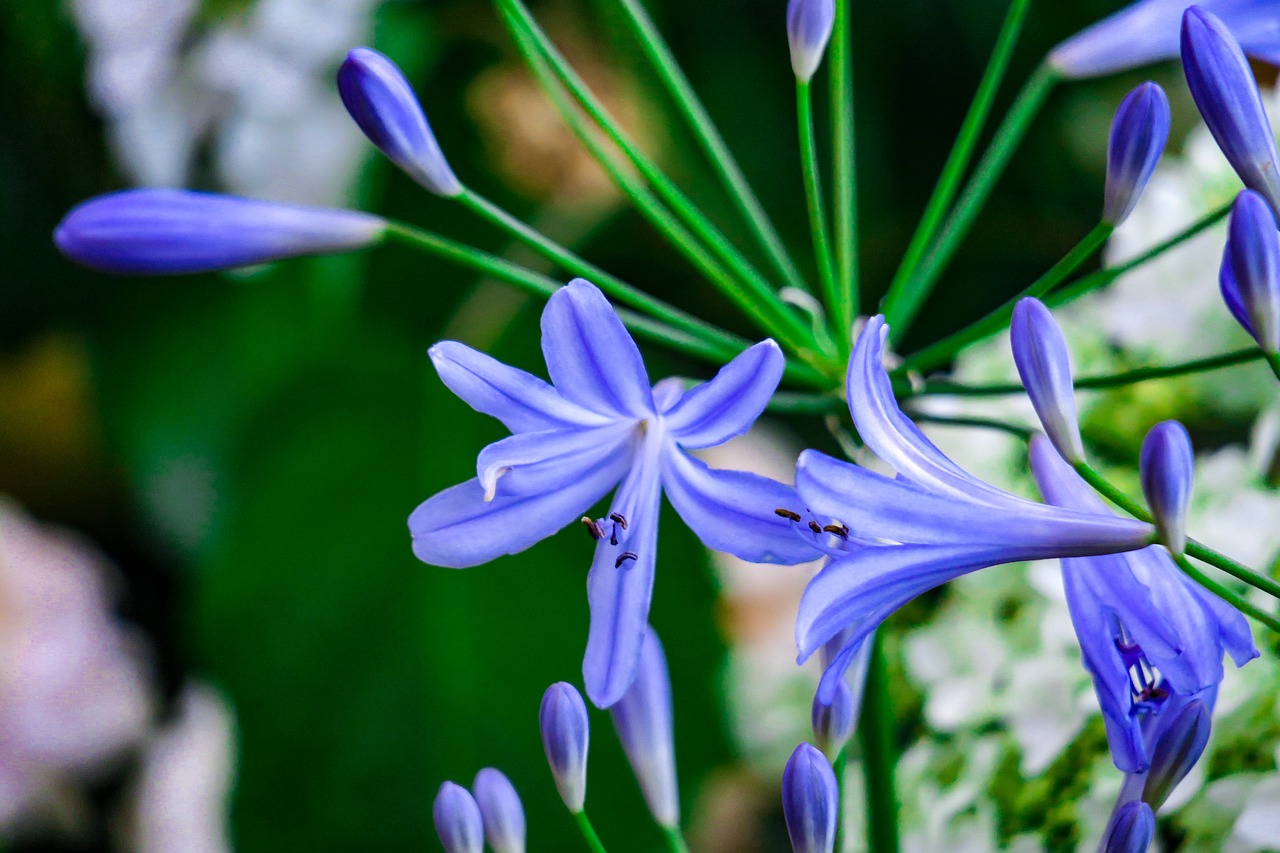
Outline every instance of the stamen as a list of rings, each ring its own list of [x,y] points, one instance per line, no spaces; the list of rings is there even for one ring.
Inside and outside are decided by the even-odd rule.
[[[823,528],[818,525],[816,521],[810,520],[808,524],[809,529],[815,534],[820,534],[823,532]]]
[[[619,556],[615,562],[615,568],[621,568],[624,562],[628,560],[637,561],[639,556],[632,552],[624,552]]]
[[[586,527],[593,540],[598,541],[604,538],[604,534],[599,524],[588,517],[584,516],[580,520],[582,524]]]
[[[620,525],[623,530],[627,530],[628,524],[627,519],[619,513],[615,512],[610,514],[609,519]]]
[[[800,514],[785,508],[775,509],[775,514],[780,517],[787,519],[793,522],[799,522],[803,519]]]
[[[836,536],[843,540],[848,540],[849,528],[841,523],[827,524],[822,529],[826,532]]]

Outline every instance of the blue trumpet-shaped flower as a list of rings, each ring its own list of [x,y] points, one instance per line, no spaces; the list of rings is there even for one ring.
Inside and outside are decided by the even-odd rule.
[[[792,67],[797,80],[807,83],[813,76],[821,62],[833,30],[835,11],[834,0],[789,0],[786,21]]]
[[[1233,208],[1220,274],[1220,285],[1223,298],[1234,317],[1255,340],[1263,351],[1273,355],[1280,351],[1280,235],[1277,231],[1275,215],[1262,197],[1251,190],[1245,190],[1238,196]]]
[[[1122,224],[1132,211],[1155,170],[1167,142],[1171,119],[1169,102],[1162,88],[1153,82],[1146,82],[1133,89],[1121,103],[1115,114],[1109,140],[1103,221],[1114,226]]]
[[[458,196],[463,189],[444,156],[422,108],[403,72],[387,56],[368,48],[361,47],[351,50],[338,71],[337,82],[340,95],[349,113],[371,142],[412,178],[431,192],[444,197]]]
[[[514,434],[484,449],[477,460],[477,477],[432,497],[409,517],[416,555],[427,563],[452,567],[473,566],[526,548],[576,520],[620,482],[605,518],[583,521],[598,544],[587,584],[591,621],[584,664],[585,685],[592,702],[604,708],[619,700],[633,679],[645,635],[654,574],[660,496],[664,491],[677,511],[708,546],[756,562],[796,563],[814,558],[812,546],[796,536],[773,510],[796,504],[792,488],[746,472],[712,470],[685,450],[711,447],[745,432],[764,408],[782,374],[784,359],[776,344],[766,340],[741,353],[708,382],[686,391],[678,381],[667,380],[651,387],[638,349],[601,292],[586,281],[576,280],[552,295],[542,316],[543,348],[552,385],[455,342],[438,343],[429,353],[444,383],[475,409],[500,419]]]
[[[1190,6],[1183,16],[1181,47],[1185,74],[1192,95],[1205,122],[1228,161],[1246,186],[1261,194],[1280,216],[1280,154],[1254,77],[1244,53],[1226,25],[1213,14],[1198,6]],[[1270,14],[1273,21],[1280,19],[1272,5]]]
[[[664,650],[652,627],[646,629],[643,646],[635,678],[621,699],[609,708],[617,732],[652,816],[661,827],[674,828],[679,826],[680,812],[675,757],[671,687]]]
[[[165,275],[194,273],[233,268],[303,255],[345,252],[381,241],[387,223],[379,217],[354,211],[296,206],[219,194],[169,189],[134,189],[92,198],[72,209],[55,229],[54,240],[62,254],[94,270],[123,275]]]
[[[831,519],[850,531],[849,551],[837,557],[810,582],[801,601],[796,634],[802,661],[842,630],[847,630],[844,650],[835,656],[818,691],[823,701],[831,701],[842,666],[847,666],[865,636],[898,607],[925,591],[968,572],[997,564],[1042,558],[1114,553],[1142,548],[1154,541],[1152,526],[1100,512],[1086,512],[1045,505],[1011,495],[973,477],[941,453],[898,408],[889,379],[881,363],[886,329],[882,317],[873,317],[855,345],[848,376],[848,398],[854,422],[866,445],[899,473],[895,479],[809,450],[800,456],[796,487],[807,508],[822,520]],[[865,544],[854,539],[870,536],[891,544]]]
[[[1151,720],[1194,699],[1210,699],[1222,677],[1224,652],[1240,666],[1258,654],[1244,616],[1183,574],[1162,547],[1155,546],[1125,553],[1062,560],[1063,579],[1073,625],[1081,645],[1083,664],[1093,678],[1115,766],[1128,773],[1144,773],[1152,764],[1151,752],[1158,739]],[[1056,505],[1097,515],[1107,512],[1095,493],[1043,438],[1032,440],[1031,467],[1045,499]]]
[[[1141,0],[1106,18],[1058,45],[1050,54],[1049,61],[1056,70],[1069,78],[1085,78],[1114,73],[1177,57],[1179,52],[1178,27],[1188,0]],[[1201,7],[1220,17],[1250,55],[1280,65],[1280,20],[1275,13],[1274,0],[1203,0]]]

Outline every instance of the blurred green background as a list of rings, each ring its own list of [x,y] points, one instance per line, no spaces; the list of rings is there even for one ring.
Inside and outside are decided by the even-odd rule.
[[[112,279],[76,268],[56,254],[48,235],[67,209],[83,198],[127,185],[85,93],[85,50],[67,8],[49,0],[11,0],[0,14],[0,67],[7,82],[0,106],[0,488],[41,518],[84,530],[114,558],[126,580],[123,614],[147,631],[168,694],[194,673],[219,685],[233,702],[241,741],[232,827],[239,851],[434,850],[429,804],[444,778],[467,784],[482,765],[506,770],[527,803],[532,851],[577,849],[576,835],[545,770],[535,719],[541,692],[553,680],[579,681],[591,542],[569,530],[526,552],[465,573],[420,565],[411,554],[404,520],[419,500],[472,474],[476,452],[503,429],[453,398],[436,379],[424,352],[442,336],[457,337],[538,373],[537,303],[402,247],[278,265],[246,274],[143,280]],[[463,179],[634,283],[747,335],[752,331],[633,214],[606,200],[578,206],[509,110],[542,108],[513,83],[493,89],[493,71],[520,67],[488,2],[386,2],[373,13],[373,44],[402,62],[425,99],[444,150]],[[883,289],[927,196],[980,73],[1005,9],[987,0],[866,0],[854,8],[864,274],[873,297]],[[920,340],[973,318],[1051,264],[1097,220],[1109,112],[1138,77],[1122,77],[1058,90],[916,333]],[[781,0],[651,0],[647,3],[797,257],[808,258]],[[653,620],[667,647],[675,684],[678,752],[686,813],[697,816],[705,779],[735,770],[720,686],[724,639],[705,553],[673,517],[665,522]],[[611,2],[557,0],[533,6],[620,93],[673,174],[731,233],[742,233],[621,30]],[[589,805],[613,852],[660,847],[603,713],[595,713]],[[421,191],[382,160],[369,155],[354,197],[366,208],[412,221],[501,254],[512,251],[504,238]],[[1049,46],[1120,5],[1113,0],[1036,5],[1000,102],[1003,106]],[[248,1],[208,0],[195,30],[244,14]],[[648,350],[651,374],[705,375],[706,367]],[[17,849],[107,849],[103,825],[92,837],[64,843],[30,841]],[[1185,102],[1174,68],[1151,71]],[[764,850],[785,844],[778,813]],[[209,170],[196,169],[192,185],[219,189]],[[811,442],[824,441],[815,424],[798,425]],[[118,794],[111,782],[99,794],[105,804]]]

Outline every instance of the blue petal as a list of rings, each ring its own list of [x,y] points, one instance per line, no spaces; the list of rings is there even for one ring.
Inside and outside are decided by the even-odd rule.
[[[853,694],[852,705],[860,710],[865,686],[867,666],[874,631],[853,641],[844,641],[825,665],[816,694],[816,701],[826,704],[832,703],[842,682],[856,685],[856,691],[852,686]],[[849,633],[846,627],[831,639],[842,640]],[[831,640],[824,644],[824,655],[831,645]],[[853,675],[846,679],[846,675],[852,667]]]
[[[1224,253],[1219,272],[1220,291],[1226,305],[1235,319],[1247,333],[1258,342],[1258,336],[1253,327],[1243,300],[1241,292],[1233,270],[1233,261],[1232,256],[1234,251],[1229,238],[1224,246]]]
[[[631,451],[629,444],[636,432],[632,425],[623,423],[585,429],[576,427],[516,434],[489,445],[478,455],[477,474],[481,486],[490,500],[499,495],[539,494],[572,486],[580,476],[580,467],[576,460],[584,457],[596,459],[603,452],[620,454],[629,458]]]
[[[134,189],[92,198],[71,210],[54,231],[54,239],[61,253],[94,270],[123,275],[172,275],[227,269],[302,255],[343,252],[375,243],[382,238],[387,223],[378,217],[352,211],[294,206],[226,195],[170,189]]]
[[[457,396],[477,411],[495,417],[514,433],[557,429],[573,426],[596,426],[610,423],[609,418],[583,408],[566,400],[546,382],[526,372],[506,365],[483,353],[457,342],[446,341],[435,344],[429,351],[429,355],[442,381]]]
[[[674,745],[671,685],[665,654],[656,633],[650,626],[645,632],[635,678],[621,699],[609,708],[615,728],[651,813],[660,826],[671,828],[679,827],[680,809]]]
[[[1186,543],[1186,510],[1191,496],[1194,473],[1194,456],[1190,438],[1185,428],[1178,421],[1163,421],[1151,428],[1144,440],[1140,456],[1140,477],[1143,491],[1161,537],[1161,541],[1172,553],[1182,553]]]
[[[673,447],[664,456],[662,480],[668,498],[682,518],[707,546],[753,562],[792,564],[817,559],[822,554],[795,532],[792,523],[776,514],[775,509],[796,509],[801,504],[793,488],[764,477],[746,472],[710,469],[702,462]]]
[[[767,340],[753,346],[737,356],[720,370],[714,378],[687,391],[663,417],[667,428],[683,447],[697,449],[718,445],[734,437],[746,433],[768,403],[782,375],[786,360],[775,342]]]
[[[1134,89],[1122,102],[1115,115],[1109,140],[1103,221],[1115,226],[1123,223],[1136,205],[1153,173],[1166,145],[1171,121],[1169,102],[1162,88],[1153,82],[1146,82]]]
[[[1229,236],[1224,253],[1224,274],[1230,274],[1230,287],[1249,321],[1242,323],[1263,349],[1272,354],[1280,349],[1280,236],[1277,232],[1275,215],[1261,196],[1251,190],[1244,190],[1234,204],[1229,227]],[[1224,295],[1229,285],[1223,280]]]
[[[818,749],[807,743],[801,743],[794,751],[784,769],[782,784],[782,797],[784,817],[793,853],[832,853],[840,808],[838,784],[832,766]]]
[[[408,519],[415,553],[425,563],[449,567],[465,567],[481,564],[502,555],[520,552],[579,518],[624,476],[630,461],[630,454],[601,443],[575,457],[559,458],[513,471],[504,491],[488,502],[478,479],[472,479],[437,494],[419,506]]]
[[[576,279],[552,295],[542,315],[542,347],[551,380],[560,394],[570,401],[600,414],[637,418],[650,418],[655,412],[650,385],[639,350],[604,295],[593,285],[582,279]]]
[[[1075,404],[1071,364],[1065,338],[1049,310],[1037,299],[1028,297],[1017,301],[1011,318],[1010,337],[1013,356],[1020,377],[1040,421],[1052,442],[1065,459],[1075,462],[1084,458]]]

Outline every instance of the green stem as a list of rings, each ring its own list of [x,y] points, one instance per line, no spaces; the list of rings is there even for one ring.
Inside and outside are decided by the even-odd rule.
[[[1273,631],[1280,634],[1280,619],[1256,606],[1242,596],[1214,581],[1190,563],[1184,554],[1172,554],[1174,560],[1185,574],[1241,612],[1264,624]]]
[[[812,114],[812,96],[810,83],[797,80],[796,86],[797,118],[802,170],[806,201],[816,265],[822,285],[827,310],[834,315],[842,295],[837,285],[834,259],[831,249],[816,155],[816,147]]]
[[[679,828],[677,827],[664,827],[662,828],[665,839],[672,853],[690,853],[689,848]]]
[[[1024,440],[1029,440],[1035,431],[1027,427],[991,418],[967,416],[950,416],[917,412],[912,414],[913,420],[919,423],[934,423],[945,426],[966,427],[971,427],[995,430],[1012,434]]]
[[[847,765],[847,746],[840,750],[833,763],[833,771],[835,776],[837,789],[837,818],[835,840],[833,850],[837,853],[841,853],[844,849],[846,803],[845,798],[847,790],[845,780]]]
[[[1270,353],[1265,355],[1268,365],[1278,380],[1280,380],[1280,353]]]
[[[1055,71],[1045,63],[1037,69],[1017,97],[944,224],[936,240],[903,290],[912,299],[911,310],[900,312],[908,320],[913,318],[920,303],[932,288],[965,237],[1019,144],[1023,136],[1058,78]],[[899,338],[907,330],[900,318],[893,328]]]
[[[832,309],[836,338],[842,354],[847,356],[851,348],[852,324],[860,309],[859,253],[858,249],[856,179],[857,171],[852,56],[851,0],[835,0],[836,12],[833,33],[830,43],[830,89],[833,147],[833,206],[834,234],[838,279],[843,297]]]
[[[712,166],[726,191],[781,276],[790,286],[805,289],[806,285],[763,207],[749,185],[738,164],[647,12],[638,0],[619,0],[627,22],[649,61],[665,86],[708,161]]]
[[[895,719],[890,695],[887,669],[880,632],[877,633],[869,659],[864,699],[858,731],[863,753],[867,823],[867,848],[876,853],[897,853],[899,848],[898,825],[898,805],[895,786]]]
[[[813,349],[813,334],[779,298],[770,284],[765,281],[653,163],[624,134],[540,28],[521,0],[499,0],[501,14],[518,48],[565,123],[631,202],[708,280],[735,300],[741,309],[768,333],[775,334],[799,353]],[[601,131],[625,155],[625,162],[618,159],[594,134],[566,95],[566,91]],[[668,212],[643,182],[628,172],[628,161],[680,216]],[[721,266],[721,260],[732,268],[738,280]]]
[[[1273,579],[1255,571],[1193,539],[1189,539],[1186,548],[1186,554],[1214,566],[1251,586],[1261,590],[1280,600],[1280,584]],[[1086,462],[1082,460],[1072,466],[1088,484],[1114,504],[1141,521],[1154,524],[1154,519],[1147,510],[1105,479]]]
[[[1031,0],[1012,0],[992,53],[971,104],[920,221],[886,295],[883,308],[892,330],[905,331],[918,311],[930,287],[917,280],[916,271],[921,258],[932,243],[957,192],[965,170],[969,164],[982,129],[989,115],[996,93],[1005,75]]]
[[[606,853],[606,850],[587,815],[585,809],[574,813],[573,816],[588,847],[593,853]]]
[[[767,411],[780,414],[825,415],[847,409],[847,402],[841,397],[833,395],[823,395],[792,392],[775,392],[767,406]]]
[[[982,318],[963,329],[909,356],[904,362],[901,370],[925,372],[946,363],[962,348],[991,334],[992,330],[1002,329],[1008,326],[1015,306],[1020,299],[1028,296],[1043,297],[1059,285],[1102,246],[1114,231],[1114,226],[1100,222],[1062,258],[1028,287]]]

